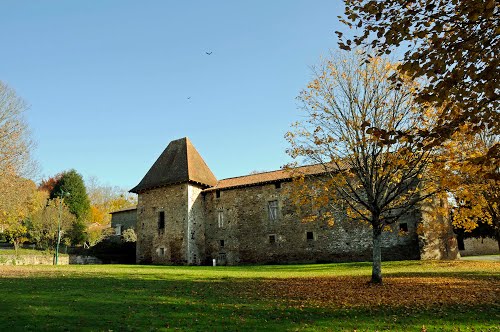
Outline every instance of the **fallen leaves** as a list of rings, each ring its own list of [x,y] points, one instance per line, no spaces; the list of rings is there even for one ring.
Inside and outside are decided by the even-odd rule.
[[[281,301],[300,310],[303,306],[312,307],[374,307],[383,306],[412,308],[459,304],[482,304],[499,302],[500,296],[500,280],[495,278],[480,278],[474,279],[459,277],[426,276],[392,277],[385,277],[383,285],[377,285],[367,284],[367,277],[355,276],[347,277],[325,277],[278,279],[267,279],[249,288],[247,283],[243,292],[249,297],[257,296],[265,300]]]

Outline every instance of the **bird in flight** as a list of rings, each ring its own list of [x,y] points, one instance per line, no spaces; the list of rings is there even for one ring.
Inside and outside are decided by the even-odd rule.
[[[190,98],[192,97],[187,97],[188,100],[192,99]]]
[[[210,51],[212,52],[206,52],[205,51],[206,55],[210,55],[214,52]]]

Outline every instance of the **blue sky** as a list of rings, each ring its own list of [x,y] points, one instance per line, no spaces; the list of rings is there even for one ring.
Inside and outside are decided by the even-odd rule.
[[[73,167],[85,177],[96,176],[101,182],[129,189],[138,183],[159,155],[171,140],[188,136],[218,179],[248,174],[252,171],[277,170],[289,160],[285,152],[287,145],[283,137],[291,123],[299,119],[296,97],[311,78],[310,68],[337,46],[334,31],[347,29],[338,22],[337,16],[343,13],[343,2],[339,0],[207,1],[21,1],[5,0],[0,3],[0,38],[2,45],[0,56],[0,79],[10,85],[30,106],[27,117],[37,144],[36,157],[41,167],[41,175],[46,177]]]

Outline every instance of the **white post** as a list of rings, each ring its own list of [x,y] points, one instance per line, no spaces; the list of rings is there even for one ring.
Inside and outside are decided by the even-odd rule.
[[[214,257],[213,262],[213,266],[216,266],[216,260]]]

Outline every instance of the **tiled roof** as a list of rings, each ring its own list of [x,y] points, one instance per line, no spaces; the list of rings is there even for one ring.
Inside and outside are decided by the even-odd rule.
[[[186,137],[171,142],[159,157],[138,185],[129,191],[135,193],[150,189],[160,187],[170,184],[188,182],[194,182],[208,187],[216,185],[217,180],[202,158],[196,150],[189,139]]]
[[[133,207],[125,208],[123,209],[110,212],[110,214],[118,213],[123,212],[131,211],[133,210],[137,210],[137,206]]]
[[[260,184],[277,182],[280,181],[290,181],[294,175],[304,174],[305,175],[315,175],[325,173],[325,166],[318,164],[314,165],[298,167],[293,170],[279,170],[243,176],[224,179],[218,181],[217,185],[204,190],[205,191],[209,191],[256,185]]]

